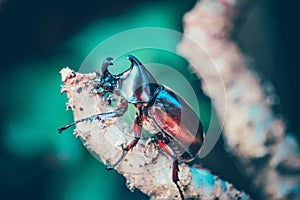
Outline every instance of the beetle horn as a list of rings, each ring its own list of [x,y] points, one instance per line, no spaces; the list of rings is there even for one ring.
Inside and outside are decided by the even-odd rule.
[[[154,77],[138,59],[132,55],[128,55],[127,57],[131,64],[130,68],[121,74],[118,75],[118,81],[117,88],[116,90],[126,99],[131,103],[148,102],[149,102],[154,98],[156,90],[159,86]]]
[[[131,66],[127,70],[120,74],[116,75],[115,76],[116,79],[125,79],[130,73],[135,66],[139,66],[143,64],[136,58],[136,57],[132,55],[128,55],[127,58],[131,63]]]
[[[136,58],[136,57],[132,55],[128,55],[127,58],[131,63],[131,67],[132,69],[134,65],[138,65],[138,66],[143,64]]]
[[[103,76],[104,74],[107,70],[108,66],[113,65],[113,63],[111,61],[114,59],[111,57],[107,57],[104,61],[102,65],[101,72]]]

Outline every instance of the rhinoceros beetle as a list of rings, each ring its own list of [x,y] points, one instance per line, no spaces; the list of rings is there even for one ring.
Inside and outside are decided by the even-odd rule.
[[[178,184],[179,179],[178,174],[179,170],[178,166],[179,162],[188,162],[194,159],[200,151],[204,138],[203,126],[197,115],[189,105],[180,96],[170,89],[158,83],[154,77],[136,57],[129,55],[128,58],[131,63],[130,68],[122,73],[117,75],[111,74],[108,70],[108,66],[113,65],[112,58],[108,58],[102,63],[101,76],[97,89],[98,93],[102,94],[108,92],[116,94],[118,96],[122,97],[117,109],[113,112],[97,114],[87,118],[82,119],[61,127],[58,131],[60,132],[80,122],[89,121],[96,119],[117,117],[121,117],[127,111],[128,103],[135,105],[137,111],[133,126],[134,134],[135,138],[126,146],[122,146],[123,152],[127,152],[135,147],[141,137],[141,132],[143,128],[152,134],[152,140],[168,155],[173,159],[172,178],[178,189],[182,199],[184,199],[183,193]],[[107,169],[113,168],[121,161],[124,156],[122,156],[116,163]]]

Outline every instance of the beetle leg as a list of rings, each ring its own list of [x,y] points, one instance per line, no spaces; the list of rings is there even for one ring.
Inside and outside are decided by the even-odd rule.
[[[170,156],[173,158],[172,173],[172,180],[175,184],[179,192],[181,199],[184,200],[184,196],[182,191],[178,183],[180,181],[178,177],[178,174],[179,170],[178,165],[179,165],[177,157],[174,151],[168,146],[160,139],[157,140],[157,141],[159,145],[162,149],[164,151]]]
[[[121,108],[120,110],[116,110],[115,112],[111,112],[96,114],[89,117],[78,120],[64,126],[58,129],[58,132],[61,133],[65,130],[72,126],[78,124],[76,123],[85,122],[91,122],[95,120],[101,120],[103,118],[108,118],[119,117],[124,114],[124,112]]]
[[[135,147],[139,140],[141,136],[141,130],[142,128],[140,118],[141,117],[137,116],[134,122],[134,127],[135,139],[129,144],[125,147],[123,149],[124,151],[128,151],[132,149],[134,148],[132,147]]]
[[[114,169],[125,156],[126,155],[128,151],[125,151],[123,150],[122,153],[121,157],[112,165],[108,164],[106,164],[105,168],[106,170],[110,170]],[[123,144],[122,146],[121,144],[121,148],[123,149]]]
[[[178,183],[178,181],[180,181],[178,177],[179,167],[178,169],[179,162],[178,164],[178,159],[177,159],[173,161],[172,172],[172,179],[175,184],[177,187],[179,191],[181,199],[184,200],[184,196],[182,191]]]
[[[72,126],[76,125],[77,123],[84,122],[91,122],[95,120],[101,120],[103,118],[107,118],[120,117],[127,111],[128,105],[126,101],[124,100],[123,102],[121,99],[121,103],[119,105],[117,110],[113,112],[102,113],[93,115],[89,117],[78,120],[64,126],[58,129],[58,132],[61,133],[65,130]]]
[[[107,165],[106,168],[107,170],[111,170],[112,169],[119,164],[120,161],[124,158],[128,151],[135,147],[139,140],[141,135],[141,128],[140,118],[137,116],[134,122],[134,127],[135,139],[128,144],[127,146],[123,147],[123,145],[121,146],[123,150],[121,157],[112,165]]]

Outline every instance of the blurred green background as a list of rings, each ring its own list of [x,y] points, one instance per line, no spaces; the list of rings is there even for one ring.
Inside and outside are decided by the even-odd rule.
[[[161,27],[182,31],[182,15],[192,8],[196,1],[173,1],[169,0],[159,1],[109,1],[105,0],[71,1],[47,0],[43,1],[31,0],[26,1],[18,0],[0,1],[1,97],[0,105],[1,117],[0,153],[1,157],[0,182],[1,199],[56,199],[60,200],[132,199],[149,199],[139,191],[131,192],[126,188],[125,179],[114,171],[107,172],[102,164],[89,154],[80,141],[75,139],[71,130],[62,135],[58,134],[56,129],[72,120],[72,113],[65,111],[66,95],[60,95],[61,80],[58,73],[62,67],[69,66],[77,71],[84,59],[97,44],[115,34],[129,29],[143,27]],[[299,30],[295,29],[297,14],[295,6],[283,5],[277,1],[265,0],[254,4],[248,18],[242,23],[240,31],[235,35],[243,50],[254,57],[258,70],[263,74],[263,78],[273,83],[279,95],[280,103],[275,107],[275,111],[282,113],[288,118],[289,129],[298,133],[299,91],[297,82],[299,69],[298,56]],[[207,126],[209,122],[210,100],[200,92],[200,82],[196,76],[186,69],[187,63],[184,59],[162,51],[148,50],[138,53],[139,57],[145,57],[148,62],[159,62],[173,67],[188,79],[198,97],[202,121]],[[213,172],[234,183],[238,188],[242,188],[255,197],[259,197],[258,191],[251,191],[248,180],[241,174],[237,174],[232,160],[224,152],[222,138],[217,146],[204,162]],[[172,44],[177,42],[173,37],[163,42]],[[170,84],[175,81],[168,77]]]

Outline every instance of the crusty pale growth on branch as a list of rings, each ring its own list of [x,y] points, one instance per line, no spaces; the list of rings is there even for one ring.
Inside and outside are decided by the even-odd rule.
[[[155,150],[149,151],[149,145],[146,144],[146,140],[141,139],[137,146],[131,151],[127,153],[124,159],[117,165],[116,170],[126,178],[130,189],[136,188],[148,195],[153,199],[179,199],[180,197],[176,185],[172,182],[171,173],[172,160],[164,154]],[[86,148],[90,151],[105,164],[113,164],[121,156],[122,152],[120,145],[132,139],[132,125],[118,118],[97,121],[77,123],[74,134],[81,139]],[[75,120],[81,119],[99,113],[109,112],[115,110],[107,102],[106,97],[100,96],[94,92],[94,87],[99,77],[97,73],[83,74],[77,73],[67,68],[65,68],[60,71],[64,84],[62,87],[62,92],[66,92],[69,100],[66,107],[72,109]],[[185,198],[202,199],[215,199],[216,196],[220,199],[246,199],[250,198],[246,194],[235,189],[231,184],[221,180],[217,177],[205,170],[192,168],[185,164],[181,164],[179,173],[180,185],[182,186]]]
[[[282,119],[274,115],[271,108],[272,104],[272,96],[266,93],[266,89],[260,83],[260,81],[256,74],[248,69],[245,57],[235,42],[230,40],[230,35],[235,28],[233,22],[243,13],[240,9],[252,1],[247,0],[202,0],[197,3],[193,10],[187,13],[184,18],[184,33],[186,37],[179,46],[179,50],[189,61],[195,70],[205,81],[209,83],[210,88],[203,88],[207,95],[210,96],[213,102],[219,99],[225,98],[226,115],[224,116],[223,107],[215,107],[221,119],[225,116],[224,133],[224,138],[227,143],[228,148],[237,158],[240,162],[241,168],[246,173],[252,178],[257,187],[263,191],[266,198],[271,199],[280,199],[293,197],[297,199],[295,195],[299,195],[300,181],[300,162],[299,147],[294,137],[285,133],[285,125]],[[225,89],[225,95],[221,92],[223,88],[213,86],[220,75],[223,80]],[[218,70],[209,70],[210,67],[216,68]],[[211,59],[204,59],[208,57]]]

